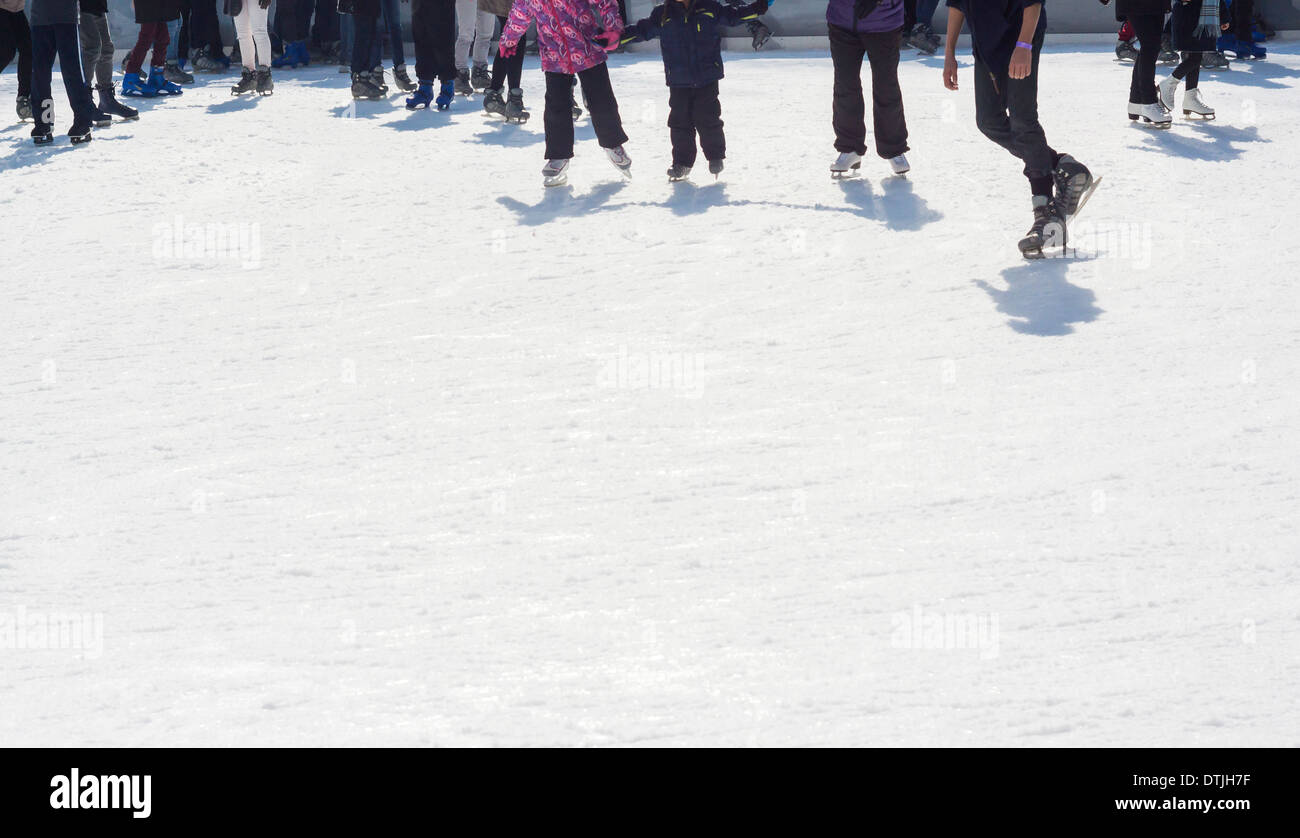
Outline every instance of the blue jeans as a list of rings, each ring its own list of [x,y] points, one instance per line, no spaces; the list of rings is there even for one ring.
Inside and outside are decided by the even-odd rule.
[[[394,67],[395,66],[404,64],[404,50],[400,11],[400,0],[381,0],[381,6],[382,16],[390,34],[390,47]],[[377,57],[376,66],[381,63],[381,59]],[[376,48],[380,41],[376,37]]]

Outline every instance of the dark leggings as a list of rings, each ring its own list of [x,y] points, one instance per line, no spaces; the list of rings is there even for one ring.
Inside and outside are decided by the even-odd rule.
[[[493,62],[491,77],[491,88],[498,91],[502,89],[503,77],[508,80],[509,90],[518,89],[521,85],[521,81],[526,43],[526,33],[520,37],[515,53],[508,57],[502,57],[498,52]],[[506,26],[507,18],[503,16],[496,16],[502,27]]]
[[[166,22],[141,23],[137,41],[127,57],[125,68],[127,72],[137,73],[141,71],[146,54],[152,45],[152,57],[151,66],[160,68],[166,65],[166,49],[170,40]]]
[[[1161,46],[1161,37],[1164,14],[1153,15],[1129,15],[1127,19],[1134,29],[1139,42],[1140,48],[1132,73],[1129,101],[1136,104],[1153,104],[1157,102],[1155,75],[1157,62]]]
[[[1187,90],[1198,88],[1199,74],[1201,66],[1201,52],[1183,52],[1181,62],[1172,73],[1173,77],[1181,80],[1185,79]]]
[[[0,9],[0,71],[6,68],[13,59],[16,52],[18,58],[17,73],[17,96],[29,96],[32,82],[33,64],[32,37],[27,18],[22,11],[12,12]]]

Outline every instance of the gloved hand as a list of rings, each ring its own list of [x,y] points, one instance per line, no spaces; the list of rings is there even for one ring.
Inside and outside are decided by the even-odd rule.
[[[508,42],[502,39],[499,43],[498,51],[500,56],[505,57],[510,57],[514,55],[518,46],[518,42]]]
[[[606,51],[611,51],[617,49],[620,44],[622,32],[619,30],[601,30],[592,40]]]
[[[754,6],[755,5],[757,13],[760,15],[764,14],[775,4],[776,0],[755,0]]]

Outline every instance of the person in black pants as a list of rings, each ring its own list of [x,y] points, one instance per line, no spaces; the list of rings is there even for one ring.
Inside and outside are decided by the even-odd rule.
[[[77,0],[32,0],[30,9],[32,41],[32,85],[34,125],[32,136],[36,145],[52,142],[54,109],[51,87],[53,63],[57,54],[66,93],[74,114],[74,119],[68,133],[74,145],[91,140],[91,128],[97,112],[90,94],[90,89],[82,73],[78,22],[79,12]]]
[[[455,0],[413,0],[412,25],[416,59],[415,66],[418,88],[405,104],[408,109],[428,108],[432,102],[440,110],[448,110],[455,96],[455,47],[457,35]],[[436,99],[433,91],[434,83],[441,80]]]
[[[865,105],[861,77],[864,55],[871,68],[873,130],[877,155],[889,161],[895,174],[904,174],[911,168],[904,154],[909,150],[903,99],[897,75],[904,13],[902,0],[858,0],[829,0],[826,14],[834,77],[832,109],[832,125],[835,135],[834,147],[839,154],[831,166],[832,177],[842,177],[859,168],[866,151]]]
[[[1160,54],[1166,14],[1169,10],[1169,0],[1116,0],[1116,16],[1119,21],[1127,20],[1133,28],[1139,44],[1139,50],[1132,72],[1128,108],[1128,116],[1131,121],[1141,119],[1143,123],[1157,127],[1171,127],[1172,118],[1167,109],[1160,105],[1157,94],[1155,78],[1156,66]],[[1104,4],[1109,4],[1111,0],[1099,0]]]
[[[758,0],[745,7],[724,6],[712,0],[669,0],[665,4],[654,7],[648,16],[625,29],[620,40],[621,45],[659,38],[667,85],[670,89],[668,122],[672,146],[672,164],[667,173],[670,181],[682,180],[688,175],[697,158],[696,134],[712,173],[718,175],[723,169],[726,149],[718,85],[724,74],[720,48],[722,29],[756,19],[768,10],[769,0]]]
[[[969,24],[974,60],[976,122],[981,132],[1023,162],[1023,173],[1029,183],[1035,223],[1018,244],[1026,258],[1041,258],[1045,247],[1066,247],[1066,220],[1075,213],[1094,185],[1089,169],[1069,155],[1058,153],[1050,146],[1038,117],[1038,68],[1046,25],[1043,2],[990,3],[985,0],[947,0],[949,11],[943,75],[945,87],[954,91],[959,88],[955,47],[964,24]]]
[[[17,54],[17,89],[16,109],[19,119],[24,121],[33,117],[30,99],[32,76],[32,44],[31,33],[27,18],[22,10],[22,3],[18,2],[16,10],[0,9],[0,71],[4,70]]]

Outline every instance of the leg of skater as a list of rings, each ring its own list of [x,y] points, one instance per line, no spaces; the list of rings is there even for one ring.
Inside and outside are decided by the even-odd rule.
[[[865,105],[861,77],[862,67],[866,49],[858,35],[849,30],[830,23],[828,33],[834,75],[832,109],[832,126],[835,136],[834,148],[839,154],[831,166],[832,176],[840,177],[860,168],[860,162],[866,151]]]
[[[30,86],[34,126],[31,133],[34,142],[38,145],[49,143],[53,140],[54,110],[51,87],[53,65],[57,51],[57,41],[51,26],[36,26],[31,28],[32,60],[32,72]]]
[[[4,70],[17,54],[17,93],[15,102],[16,112],[21,122],[32,118],[31,94],[33,67],[33,51],[31,31],[27,18],[22,11],[0,10],[0,70]]]
[[[893,173],[900,175],[905,174],[911,169],[905,155],[909,148],[903,98],[898,79],[898,67],[900,55],[900,31],[864,33],[862,37],[872,74],[873,130],[877,154],[890,162]]]
[[[669,87],[669,104],[668,123],[672,152],[672,159],[668,174],[669,180],[680,180],[686,177],[695,163],[697,154],[696,129],[693,110],[693,89],[689,87]]]
[[[477,13],[477,0],[456,0],[454,8],[456,23],[456,38],[454,46],[455,82],[455,93],[468,96],[474,92],[470,81],[469,58],[472,45],[474,41],[478,18]]]
[[[1139,42],[1139,51],[1134,63],[1130,87],[1128,115],[1131,120],[1141,119],[1143,123],[1159,127],[1168,127],[1172,121],[1167,109],[1160,106],[1155,83],[1155,71],[1161,48],[1161,33],[1164,15],[1158,14],[1130,14],[1127,19],[1133,27]]]
[[[92,127],[98,114],[82,69],[80,43],[76,22],[54,25],[57,54],[65,91],[74,115],[74,121],[68,133],[74,144],[90,140]]]
[[[488,55],[497,21],[497,15],[485,10],[480,1],[476,13],[475,36],[471,52],[470,84],[477,91],[487,89],[489,80],[487,64]]]
[[[726,154],[726,146],[723,121],[721,117],[721,108],[718,82],[713,82],[708,85],[695,89],[693,99],[693,117],[701,148],[708,163],[710,172],[716,176],[722,171]]]

